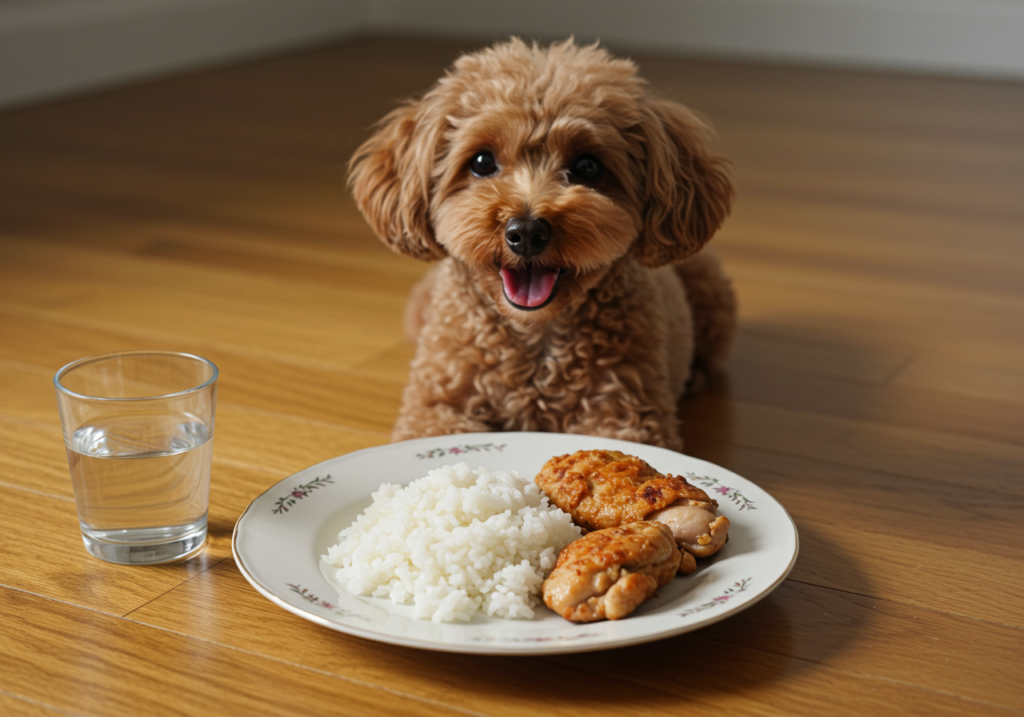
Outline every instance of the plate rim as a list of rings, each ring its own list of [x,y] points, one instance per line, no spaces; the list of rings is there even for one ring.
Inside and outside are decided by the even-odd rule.
[[[615,438],[577,434],[523,431],[449,434],[424,437],[363,448],[326,459],[296,471],[272,484],[252,499],[237,519],[233,528],[231,542],[232,556],[239,570],[250,585],[274,604],[297,616],[332,630],[371,641],[403,647],[446,653],[509,656],[551,655],[601,651],[661,640],[698,630],[726,619],[755,605],[776,590],[788,577],[795,565],[800,551],[799,530],[791,515],[777,499],[754,482],[726,468],[700,458],[658,447]],[[238,546],[239,533],[243,522],[261,499],[301,474],[312,472],[324,465],[361,454],[386,451],[400,446],[449,439],[471,442],[474,438],[499,439],[503,436],[528,437],[532,436],[582,438],[608,441],[671,453],[738,477],[756,486],[772,499],[788,522],[793,538],[792,551],[788,563],[773,582],[730,610],[712,612],[700,620],[683,623],[676,628],[661,631],[607,639],[597,643],[546,642],[538,644],[524,643],[503,644],[499,647],[486,643],[449,643],[395,635],[330,620],[289,602],[278,595],[276,591],[260,582],[245,563]]]

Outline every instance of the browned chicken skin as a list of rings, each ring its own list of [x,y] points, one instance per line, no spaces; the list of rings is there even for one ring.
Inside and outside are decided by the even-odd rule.
[[[695,557],[706,557],[715,553],[726,542],[729,524],[727,517],[717,515],[718,504],[699,488],[690,484],[683,477],[661,474],[643,460],[617,451],[588,450],[551,458],[542,468],[535,481],[555,505],[572,516],[573,521],[587,532],[644,520],[656,520],[669,526],[676,541],[684,551],[679,572],[687,574],[696,569]]]
[[[591,532],[570,544],[560,553],[555,566],[542,587],[544,603],[565,619],[575,622],[590,622],[605,619],[615,620],[628,616],[641,604],[653,596],[659,587],[669,582],[677,571],[681,555],[668,526],[658,522],[635,522],[629,524]]]

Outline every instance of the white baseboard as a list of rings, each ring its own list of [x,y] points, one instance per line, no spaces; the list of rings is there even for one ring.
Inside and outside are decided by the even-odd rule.
[[[487,0],[0,0],[0,108],[96,87],[366,32],[396,32],[479,39],[517,35],[541,39],[575,36],[582,40],[599,38],[618,49],[683,53],[753,60],[757,59],[1017,80],[1024,80],[1024,0],[630,0],[517,0],[513,3]]]

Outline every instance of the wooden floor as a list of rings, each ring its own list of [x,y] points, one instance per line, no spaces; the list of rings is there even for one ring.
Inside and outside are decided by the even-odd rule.
[[[544,658],[476,657],[424,652],[363,641],[302,621],[262,598],[241,576],[230,554],[233,522],[253,498],[290,473],[345,452],[387,442],[412,352],[399,327],[404,296],[426,266],[392,254],[375,240],[344,189],[344,163],[371,123],[401,98],[426,88],[466,45],[390,40],[364,41],[0,113],[0,714],[354,714],[621,715],[677,715],[717,709],[729,715],[1021,714],[1024,705],[1024,85],[858,74],[637,56],[653,86],[703,112],[718,129],[720,149],[731,157],[740,199],[717,241],[741,300],[741,334],[724,384],[681,404],[688,453],[726,466],[766,488],[789,510],[801,533],[801,556],[789,579],[770,597],[739,615],[686,636],[609,652]],[[146,347],[174,348],[206,355],[222,368],[208,546],[201,559],[164,568],[121,568],[90,559],[82,549],[51,379],[62,364],[93,353]]]

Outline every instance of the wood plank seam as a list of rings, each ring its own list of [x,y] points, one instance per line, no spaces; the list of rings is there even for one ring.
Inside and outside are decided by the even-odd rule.
[[[877,674],[846,668],[836,667],[820,661],[797,657],[747,646],[748,650],[768,655],[780,656],[793,661],[816,666],[821,670],[857,676],[871,680],[880,680],[905,689],[925,691],[944,696],[950,699],[968,701],[989,708],[997,709],[1016,714],[1024,714],[1024,711],[1011,706],[978,699],[970,696],[938,689],[888,677],[883,674]],[[719,638],[709,637],[709,641],[731,646],[735,644]]]
[[[875,466],[867,467],[860,465],[830,460],[804,454],[769,449],[753,444],[749,444],[742,441],[729,440],[720,442],[721,444],[739,447],[750,451],[759,452],[831,466],[867,470],[879,475],[888,476],[902,480],[925,480],[940,485],[962,488],[963,484],[927,477],[897,472]],[[1018,495],[994,489],[989,489],[989,494],[1012,496]],[[1008,443],[1002,445],[1015,446],[1017,445]]]
[[[896,379],[899,376],[907,370],[917,359],[915,356],[907,356],[902,362],[880,381],[880,385],[884,386],[891,385]]]
[[[59,714],[71,715],[75,717],[86,717],[83,713],[73,712],[65,710],[31,698],[13,693],[0,689],[0,695],[6,696],[24,703],[43,708]]]
[[[232,555],[227,555],[219,559],[211,561],[201,570],[195,573],[178,584],[142,603],[126,613],[116,616],[122,619],[126,619],[131,622],[135,622],[128,617],[134,612],[159,599],[188,583],[197,577],[201,576],[217,566],[227,560],[233,560]]]
[[[266,654],[233,646],[228,644],[211,640],[133,619],[126,616],[120,619],[147,629],[152,629],[172,634],[186,640],[193,640],[213,645],[218,648],[232,651],[289,666],[294,668],[363,687],[377,690],[432,706],[453,710],[474,717],[489,717],[486,713],[468,710],[449,703],[445,703],[375,684],[361,681],[292,661],[282,659]]]
[[[840,588],[828,585],[823,585],[798,578],[788,577],[785,581],[823,590],[860,597],[878,602],[919,610],[937,615],[948,615],[981,623],[1000,627],[1020,632],[1024,635],[1024,629],[1017,625],[982,618],[950,610],[941,610],[916,602],[908,602]]]
[[[171,343],[187,340],[189,344],[201,349],[212,350],[241,358],[256,358],[316,370],[350,374],[349,367],[342,368],[327,362],[312,360],[252,347],[238,348],[232,344],[181,336],[176,334],[138,328],[134,326],[100,320],[71,317],[57,311],[24,308],[5,302],[0,302],[0,313],[6,313],[27,318],[40,318],[50,322],[132,336],[144,341]]]
[[[390,435],[378,430],[370,429],[356,425],[351,425],[338,421],[331,421],[295,414],[231,402],[218,401],[219,406],[228,406],[234,409],[247,414],[276,418],[307,425],[331,429],[341,428],[357,435],[369,437],[384,437],[386,443]]]
[[[27,493],[33,495],[74,503],[76,499],[72,496],[62,495],[58,493],[54,493],[43,491],[20,485],[7,482],[0,479],[0,487]]]

